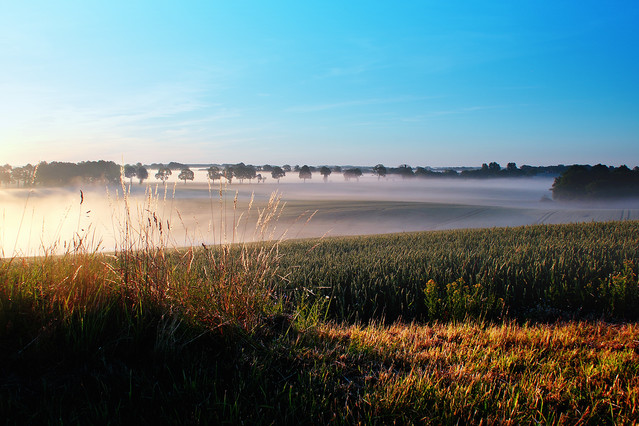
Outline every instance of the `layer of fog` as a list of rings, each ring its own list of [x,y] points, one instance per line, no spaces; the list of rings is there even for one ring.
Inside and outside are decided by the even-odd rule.
[[[334,174],[325,182],[319,174],[303,182],[292,172],[278,182],[268,176],[266,182],[208,183],[204,171],[196,171],[196,180],[184,182],[172,180],[165,185],[151,179],[143,184],[126,182],[126,201],[121,187],[114,188],[94,187],[11,189],[0,190],[0,246],[2,255],[7,257],[62,252],[81,243],[92,250],[111,251],[133,245],[139,248],[146,244],[174,247],[267,239],[282,239],[484,227],[516,226],[543,223],[561,223],[639,219],[639,202],[626,200],[613,203],[561,203],[550,201],[552,178],[488,179],[483,180],[379,178],[365,175],[357,180],[345,181],[341,174]],[[262,229],[256,229],[257,218],[264,212],[274,192],[285,207]]]

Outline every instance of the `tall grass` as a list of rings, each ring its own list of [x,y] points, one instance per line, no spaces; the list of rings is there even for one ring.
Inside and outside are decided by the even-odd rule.
[[[7,418],[15,422],[65,419],[73,423],[85,418],[104,419],[103,414],[115,415],[120,421],[155,400],[165,402],[156,412],[175,420],[180,404],[186,404],[202,383],[218,386],[228,375],[226,371],[218,372],[217,359],[229,359],[255,335],[265,335],[291,321],[282,304],[270,286],[278,269],[278,240],[272,240],[274,223],[282,208],[279,194],[274,194],[263,209],[238,211],[236,193],[229,215],[225,205],[227,197],[225,188],[220,187],[220,210],[210,213],[219,241],[211,246],[181,248],[172,238],[173,219],[180,219],[178,211],[173,218],[172,197],[166,197],[170,189],[147,188],[143,202],[134,201],[129,188],[123,184],[110,198],[116,241],[114,252],[104,253],[93,239],[90,226],[74,235],[61,255],[50,249],[42,257],[0,259],[0,331],[2,380],[0,384],[0,413],[15,413]],[[216,404],[226,405],[224,388],[212,396]],[[246,232],[254,243],[241,243]]]

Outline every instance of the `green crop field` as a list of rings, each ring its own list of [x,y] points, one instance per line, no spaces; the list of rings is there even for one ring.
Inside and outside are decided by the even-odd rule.
[[[331,319],[366,322],[372,319],[392,322],[399,319],[406,321],[460,320],[468,318],[498,320],[505,318],[528,320],[585,318],[636,319],[639,314],[637,307],[639,293],[634,283],[635,264],[639,257],[639,221],[561,225],[550,225],[492,229],[446,231],[359,237],[348,237],[287,243],[280,246],[281,266],[290,285],[284,287],[301,295],[318,295],[329,299],[328,314]]]
[[[639,222],[633,221],[416,233],[172,249],[151,242],[153,219],[146,230],[126,231],[119,250],[112,254],[89,251],[79,239],[64,255],[3,259],[0,264],[0,408],[5,424],[96,424],[129,422],[191,424],[230,423],[234,424],[479,423],[610,424],[639,422],[639,328],[636,323],[638,298]]]

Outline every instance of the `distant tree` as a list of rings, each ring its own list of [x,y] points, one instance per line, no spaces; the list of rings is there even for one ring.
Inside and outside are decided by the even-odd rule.
[[[129,179],[131,184],[132,184],[132,180],[134,176],[135,178],[137,174],[137,167],[133,165],[128,164],[124,166],[124,177]]]
[[[262,177],[262,174],[257,174],[256,176],[258,184],[262,182],[262,181],[266,179]]]
[[[506,168],[501,170],[500,174],[511,177],[520,176],[521,176],[525,173],[517,167],[516,163],[512,162],[508,162]]]
[[[214,181],[221,178],[222,174],[218,166],[210,166],[207,170],[207,177],[212,181]]]
[[[373,167],[373,174],[377,176],[378,178],[385,177],[387,173],[387,170],[385,166],[381,164],[377,164],[377,165]]]
[[[142,184],[148,177],[149,176],[148,171],[141,163],[137,163],[136,172],[137,178],[139,179],[139,183]]]
[[[290,165],[286,164],[285,163],[282,167],[282,169],[286,172],[291,172],[292,170]]]
[[[273,168],[274,167],[268,164],[266,164],[262,166],[262,171],[268,172],[272,172]]]
[[[155,174],[155,178],[162,181],[163,183],[167,181],[169,177],[172,173],[171,169],[165,166],[160,166],[157,173]]]
[[[441,174],[445,177],[458,177],[459,175],[457,171],[453,169],[447,169]]]
[[[398,167],[397,172],[403,178],[407,178],[414,177],[414,173],[412,167],[406,164],[403,164]]]
[[[227,165],[224,170],[223,175],[225,179],[226,179],[228,183],[231,183],[235,173],[234,167],[230,165]]]
[[[250,165],[246,165],[243,163],[239,163],[233,167],[233,172],[234,176],[238,178],[242,184],[245,179],[251,180],[256,177],[256,172],[255,167]]]
[[[342,168],[339,166],[334,166],[333,169],[333,171],[337,173],[341,173],[342,172]]]
[[[52,186],[66,185],[72,183],[82,182],[91,183],[117,183],[121,181],[122,177],[122,167],[111,161],[101,161],[90,161],[77,163],[59,162],[52,162],[50,163],[42,162],[38,164],[37,171],[33,170],[35,180],[38,184]]]
[[[279,166],[275,166],[272,171],[271,174],[271,175],[273,179],[277,179],[278,183],[279,183],[280,178],[285,176],[286,172],[281,168]]]
[[[560,176],[555,179],[552,187],[553,199],[567,200],[583,198],[587,198],[587,192],[586,187],[590,182],[588,166],[582,165],[573,165]]]
[[[488,166],[488,171],[489,169],[490,173],[494,174],[498,173],[501,169],[501,166],[496,162],[490,162]]]
[[[325,183],[332,172],[331,169],[325,166],[322,166],[320,169],[320,173],[323,177],[323,181],[324,179]]]
[[[357,168],[352,168],[344,171],[343,175],[346,180],[351,180],[349,179],[354,178],[358,180],[359,177],[363,175],[361,169]]]
[[[172,170],[180,170],[186,168],[188,168],[188,166],[184,164],[176,162],[170,162],[167,167]]]
[[[294,172],[298,172],[300,171],[300,167],[299,165],[295,165],[293,170]],[[306,167],[310,170],[310,167],[309,169],[307,165]]]
[[[295,166],[299,168],[299,178],[304,180],[313,178],[312,177],[312,174],[309,167],[306,165],[305,165],[300,168],[297,166]]]
[[[183,180],[185,181],[185,185],[187,180],[189,180],[193,181],[194,179],[194,173],[190,168],[186,167],[187,168],[183,168],[178,176],[178,179]]]
[[[6,187],[7,186],[12,182],[11,176],[12,166],[8,165],[10,164],[4,164],[6,165],[0,167],[0,183],[4,183]]]
[[[30,164],[26,165],[21,167],[16,167],[11,170],[11,177],[12,181],[16,182],[19,188],[21,182],[23,187],[30,186],[34,183],[34,167]]]
[[[424,167],[417,167],[415,171],[415,175],[424,178],[435,177],[439,177],[441,173],[435,172],[433,171]]]

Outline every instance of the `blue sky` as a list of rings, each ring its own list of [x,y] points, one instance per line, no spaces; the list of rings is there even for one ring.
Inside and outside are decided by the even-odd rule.
[[[20,164],[54,161],[113,160],[117,162],[243,162],[255,164],[329,164],[441,166],[474,165],[492,161],[539,165],[584,163],[639,166],[639,4],[635,1],[447,1],[392,2],[336,1],[310,2],[258,1],[147,1],[0,1],[0,163]]]

